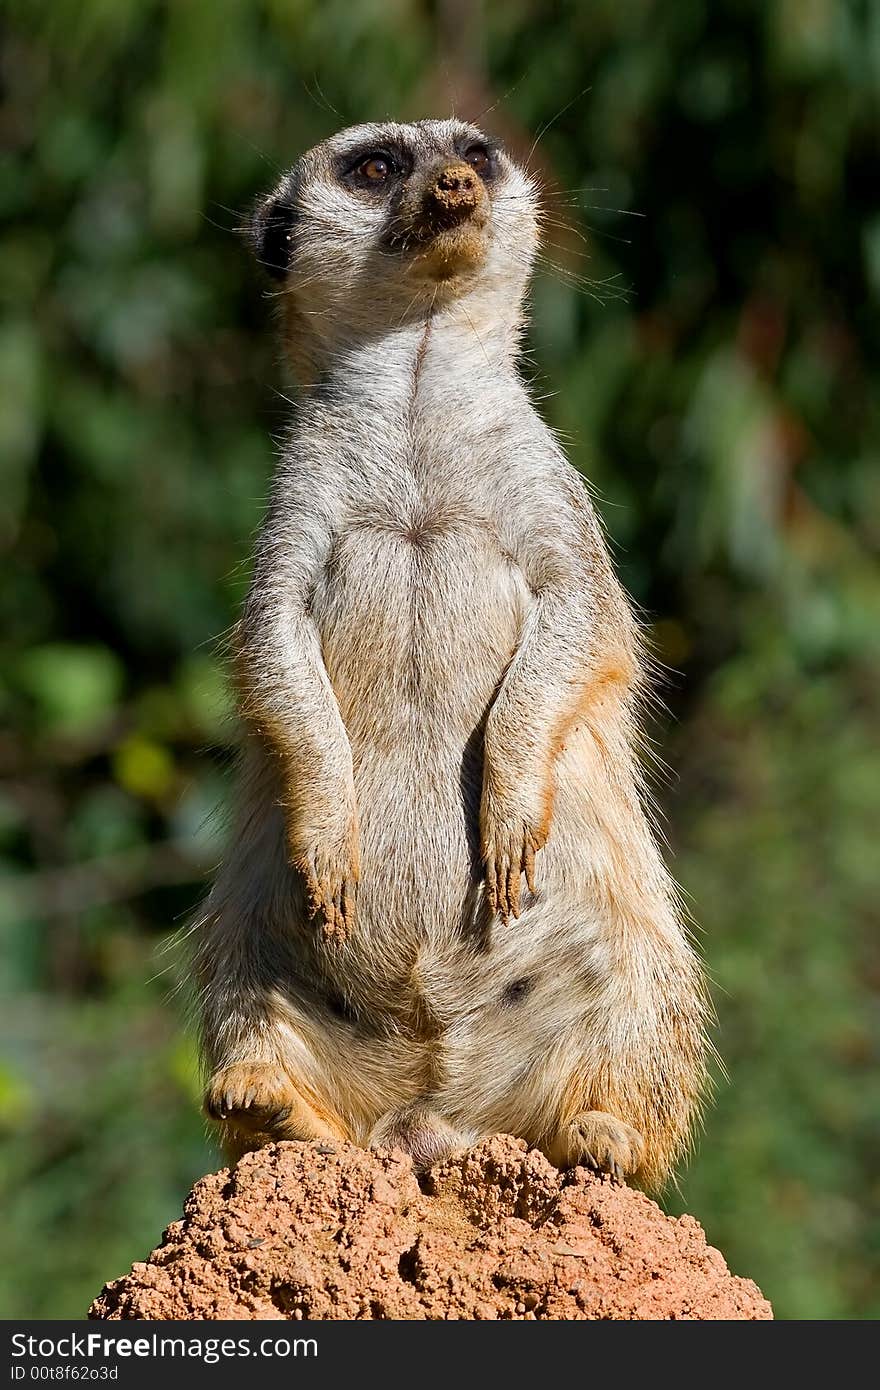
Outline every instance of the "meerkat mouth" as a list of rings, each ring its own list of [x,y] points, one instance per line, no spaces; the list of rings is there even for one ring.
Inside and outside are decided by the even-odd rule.
[[[447,282],[478,271],[487,257],[488,241],[484,226],[468,224],[436,233],[428,241],[424,241],[409,250],[410,273],[436,281]]]
[[[411,272],[433,281],[447,282],[479,269],[485,259],[488,247],[489,198],[483,181],[466,162],[456,161],[445,165],[439,172],[435,170],[411,199],[399,208],[397,222],[391,233],[390,244],[409,258]]]

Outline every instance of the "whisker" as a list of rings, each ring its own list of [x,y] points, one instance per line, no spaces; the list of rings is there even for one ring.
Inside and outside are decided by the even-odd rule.
[[[525,162],[527,169],[540,141],[549,130],[572,106],[592,89],[591,85],[584,88],[568,101],[539,131],[531,147]]]
[[[460,305],[461,309],[470,326],[473,333],[480,347],[487,366],[491,366],[488,355],[482,340],[465,306],[463,300]]]

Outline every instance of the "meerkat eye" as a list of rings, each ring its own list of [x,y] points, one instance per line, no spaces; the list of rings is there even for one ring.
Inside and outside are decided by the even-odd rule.
[[[387,181],[393,172],[392,162],[384,155],[376,153],[369,156],[358,164],[356,172],[362,177],[373,183],[382,183]]]
[[[360,152],[352,151],[337,167],[337,177],[353,191],[378,195],[389,191],[411,168],[411,159],[405,149],[361,147]]]
[[[488,174],[491,168],[491,160],[487,147],[481,143],[474,143],[467,148],[464,154],[465,161],[482,177]]]

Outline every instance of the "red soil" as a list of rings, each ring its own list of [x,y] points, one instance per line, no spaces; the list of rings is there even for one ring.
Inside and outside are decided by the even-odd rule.
[[[89,1317],[111,1319],[770,1319],[773,1311],[753,1282],[731,1275],[718,1251],[707,1245],[701,1227],[692,1217],[669,1218],[645,1195],[579,1168],[563,1174],[519,1140],[497,1135],[418,1178],[402,1151],[368,1152],[341,1142],[275,1143],[196,1183],[185,1204],[183,1219],[172,1224],[149,1259],[106,1286],[91,1307]]]

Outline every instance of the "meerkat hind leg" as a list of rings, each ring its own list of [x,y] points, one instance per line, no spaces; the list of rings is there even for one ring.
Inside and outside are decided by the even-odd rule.
[[[210,1118],[223,1124],[227,1132],[235,1131],[237,1141],[243,1136],[250,1140],[244,1147],[253,1147],[253,1140],[264,1143],[279,1140],[346,1139],[344,1128],[336,1116],[319,1110],[298,1088],[284,1069],[274,1063],[234,1063],[215,1072],[206,1089],[204,1108]],[[239,1141],[229,1147],[242,1147]]]
[[[644,1154],[644,1140],[639,1132],[610,1113],[599,1111],[587,1111],[574,1116],[559,1132],[546,1149],[547,1156],[556,1166],[563,1168],[581,1165],[609,1174],[620,1181],[636,1172],[641,1165]]]

